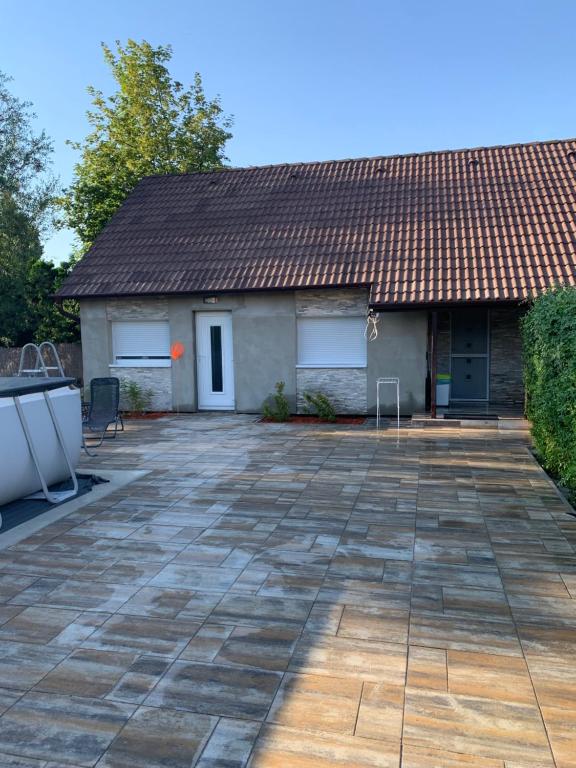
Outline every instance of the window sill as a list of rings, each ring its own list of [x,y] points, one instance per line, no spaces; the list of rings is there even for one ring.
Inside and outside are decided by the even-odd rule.
[[[296,367],[298,369],[366,369],[368,364],[326,364],[318,363],[316,364],[297,364]]]
[[[116,368],[171,368],[171,360],[154,361],[144,360],[135,360],[131,361],[114,362],[109,365],[109,369]]]

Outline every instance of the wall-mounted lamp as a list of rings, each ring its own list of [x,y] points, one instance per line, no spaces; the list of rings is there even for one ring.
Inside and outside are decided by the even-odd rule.
[[[203,303],[206,304],[214,304],[218,303],[219,300],[217,296],[207,296],[203,297]]]

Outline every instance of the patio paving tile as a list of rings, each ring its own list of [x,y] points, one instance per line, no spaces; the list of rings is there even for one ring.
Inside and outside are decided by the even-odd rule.
[[[552,751],[558,768],[576,768],[576,714],[573,708],[560,708],[543,706],[542,714],[550,740]]]
[[[259,722],[244,721],[226,718],[221,718],[211,736],[195,768],[245,768],[251,751],[261,727]]]
[[[139,656],[131,665],[112,690],[107,694],[106,698],[141,705],[171,664],[171,660],[158,657]]]
[[[368,768],[575,768],[576,525],[533,462],[522,439],[493,430],[402,428],[400,447],[385,429],[377,438],[369,427],[260,425],[251,417],[199,414],[131,424],[119,440],[104,445],[91,467],[144,468],[152,472],[107,498],[89,504],[0,554],[0,766],[27,768],[149,768],[246,768]]]
[[[33,584],[36,579],[34,576],[28,576],[6,573],[0,573],[0,604],[2,604],[14,597],[20,592]]]
[[[192,590],[173,588],[161,588],[147,586],[143,587],[121,607],[120,612],[124,615],[142,616],[152,618],[160,618],[175,619],[181,612],[186,610],[190,602],[194,597],[196,593]]]
[[[226,594],[210,616],[210,620],[216,623],[233,624],[243,624],[251,626],[279,626],[300,630],[308,616],[312,605],[310,601],[254,596],[248,596],[237,594]]]
[[[520,656],[522,652],[514,625],[510,622],[497,620],[473,619],[466,617],[454,617],[437,614],[412,613],[410,624],[410,644],[439,648]]]
[[[281,678],[280,673],[244,668],[185,661],[176,661],[146,700],[146,705],[182,709],[200,713],[244,719],[261,720],[265,718]]]
[[[134,714],[98,764],[98,768],[189,768],[194,764],[208,740],[218,721],[216,717],[181,711],[141,707]]]
[[[46,644],[56,637],[78,617],[80,611],[76,610],[58,609],[38,607],[27,607],[23,608],[11,606],[18,614],[0,626],[0,640],[33,643]]]
[[[25,692],[12,689],[8,689],[0,688],[0,714],[1,714],[12,706]]]
[[[92,650],[88,649],[80,649],[75,651],[37,684],[35,690],[54,693],[67,694],[91,698],[100,698],[111,692],[120,679],[124,676],[136,659],[136,654]]]
[[[414,746],[408,744],[403,747],[401,768],[513,768],[511,764],[506,766],[502,760],[480,757],[480,756]]]
[[[377,608],[369,606],[345,606],[337,633],[338,637],[345,637],[369,640],[380,640],[398,643],[407,643],[409,620],[409,611],[386,608]]]
[[[234,583],[240,574],[242,570],[222,567],[196,566],[175,564],[169,563],[149,582],[151,586],[163,587],[184,588],[222,592],[226,592]]]
[[[449,650],[447,654],[448,689],[451,693],[468,695],[519,703],[537,704],[527,665],[523,658],[493,654],[471,653]]]
[[[335,734],[324,734],[308,733],[299,729],[276,725],[264,725],[256,742],[253,754],[248,764],[248,768],[337,768],[398,768],[400,748],[399,743]]]
[[[99,650],[131,651],[154,655],[162,655],[170,657],[177,657],[200,628],[200,622],[177,620],[154,619],[137,616],[125,616],[117,614],[112,616],[102,627],[97,630],[83,643],[84,647]]]
[[[221,646],[214,661],[226,664],[248,666],[275,671],[285,671],[292,657],[299,635],[297,630],[279,627],[251,627],[239,626],[224,638]]]
[[[12,642],[0,640],[0,687],[4,688],[27,689],[33,687],[49,672],[66,657],[67,653],[58,649],[42,645]]]
[[[330,732],[353,735],[362,691],[362,682],[357,679],[338,679],[322,676],[299,674],[286,674],[270,709],[267,721],[294,727],[307,731]]]
[[[440,649],[414,646],[410,646],[408,653],[408,663],[406,684],[413,688],[422,688],[431,690],[448,691],[447,651]]]
[[[477,697],[407,689],[404,728],[405,743],[494,758],[522,761],[539,761],[543,766],[554,765],[538,706],[505,702]]]
[[[336,637],[328,637],[307,633],[299,641],[288,670],[304,674],[323,674],[332,677],[353,677],[367,681],[403,685],[405,679],[407,650],[406,645]]]
[[[363,684],[362,693],[355,730],[357,736],[374,739],[382,739],[392,743],[401,739],[404,703],[404,687],[368,682]]]
[[[92,766],[98,760],[127,721],[133,711],[133,707],[129,705],[85,698],[61,696],[34,692],[25,694],[15,705],[0,717],[0,750],[39,759],[48,757],[67,763],[71,762],[80,766]]]
[[[43,597],[39,602],[47,606],[64,606],[81,610],[109,611],[113,612],[117,610],[137,591],[138,587],[124,584],[101,583],[93,581],[67,580]]]

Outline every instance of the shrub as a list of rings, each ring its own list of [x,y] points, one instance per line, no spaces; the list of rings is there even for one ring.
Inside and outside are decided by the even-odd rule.
[[[134,380],[127,379],[123,379],[120,384],[120,391],[122,400],[124,405],[128,404],[128,410],[138,413],[141,413],[150,409],[153,396],[153,390],[144,388]]]
[[[308,413],[315,410],[320,420],[323,421],[334,422],[336,419],[336,413],[334,407],[327,396],[321,393],[314,393],[304,392],[303,395],[304,399],[307,404],[306,411]]]
[[[527,415],[532,422],[534,446],[544,467],[564,485],[576,491],[576,287],[563,287],[549,291],[537,298],[522,321]]]
[[[285,422],[289,419],[290,413],[290,407],[286,395],[284,394],[285,384],[282,380],[275,384],[275,394],[270,396],[263,404],[263,414],[265,418],[278,422]],[[272,399],[272,404],[269,400]]]

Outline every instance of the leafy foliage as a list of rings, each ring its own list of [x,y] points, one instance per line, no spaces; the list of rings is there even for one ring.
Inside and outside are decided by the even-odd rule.
[[[284,422],[288,421],[290,414],[290,408],[288,400],[284,392],[286,382],[280,381],[275,384],[275,394],[264,403],[263,408],[263,414],[265,418],[278,422]]]
[[[33,340],[74,341],[79,337],[78,322],[62,315],[51,298],[66,274],[69,265],[56,266],[42,260],[41,235],[51,223],[54,201],[55,181],[49,171],[52,149],[51,142],[44,132],[35,133],[32,128],[33,115],[29,104],[14,97],[7,89],[8,78],[0,73],[0,345],[20,345]]]
[[[13,196],[8,191],[1,191],[0,196],[0,344],[6,345],[18,343],[29,326],[27,293],[29,272],[32,264],[39,260],[42,252],[37,228],[32,224],[28,215],[20,210]]]
[[[562,483],[572,489],[576,489],[576,287],[561,287],[547,292],[536,299],[522,322],[525,368],[525,382],[527,397],[527,416],[532,420],[534,445],[545,468]]]
[[[57,342],[76,341],[79,337],[79,326],[74,302],[68,302],[68,316],[64,316],[51,297],[58,288],[68,271],[68,264],[54,265],[41,259],[42,251],[38,229],[31,221],[31,217],[20,209],[12,196],[5,192],[0,194],[0,346],[21,346],[30,341],[52,340]]]
[[[120,383],[120,392],[124,405],[128,404],[128,410],[137,413],[141,413],[150,409],[154,393],[153,390],[144,388],[134,380],[126,379],[122,379]]]
[[[54,202],[56,182],[49,171],[52,153],[52,143],[44,131],[36,134],[32,128],[32,122],[36,116],[31,110],[31,103],[22,101],[9,92],[6,84],[11,80],[0,71],[0,191],[11,198],[22,213],[26,214],[39,230],[49,219]]]
[[[92,87],[88,89],[94,109],[86,113],[92,130],[83,143],[69,143],[81,153],[81,159],[75,167],[75,177],[62,202],[67,225],[75,230],[85,251],[139,181],[146,175],[203,171],[222,167],[224,160],[224,145],[231,135],[228,131],[232,120],[224,116],[218,99],[208,100],[205,96],[200,75],[196,73],[191,87],[186,89],[170,75],[167,65],[173,55],[170,46],[153,47],[146,41],[139,43],[129,39],[124,48],[117,40],[115,51],[103,44],[104,57],[119,88],[109,97]]]
[[[320,420],[321,421],[334,422],[336,419],[336,412],[330,400],[325,394],[317,392],[315,393],[304,392],[303,395],[304,399],[307,404],[306,411],[307,413],[316,412]]]

